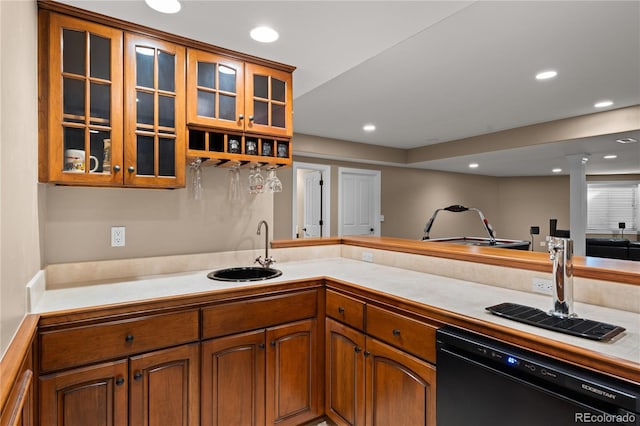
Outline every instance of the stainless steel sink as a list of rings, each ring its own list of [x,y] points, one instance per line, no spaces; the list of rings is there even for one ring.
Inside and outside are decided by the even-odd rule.
[[[257,267],[235,267],[217,270],[209,273],[207,277],[214,280],[240,282],[265,280],[277,277],[283,274],[281,271],[273,268]]]

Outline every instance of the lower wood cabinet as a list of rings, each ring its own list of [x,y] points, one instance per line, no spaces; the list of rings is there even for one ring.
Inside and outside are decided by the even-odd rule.
[[[329,318],[326,321],[326,413],[337,425],[388,425],[392,424],[436,426],[435,403],[435,368],[430,364]]]
[[[40,425],[55,426],[77,426],[98,425],[102,426],[133,425],[157,426],[166,425],[190,426],[199,423],[199,343],[194,343],[140,355],[125,359],[77,368],[40,377]]]
[[[318,353],[319,348],[316,319],[308,319],[278,326],[209,340],[202,343],[202,425],[286,425],[298,425],[321,415]]]

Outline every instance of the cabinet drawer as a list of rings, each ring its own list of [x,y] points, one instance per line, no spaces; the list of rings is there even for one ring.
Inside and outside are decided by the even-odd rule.
[[[405,351],[413,354],[425,360],[435,363],[436,357],[436,342],[435,337],[436,327],[432,326],[402,315],[398,314],[374,306],[366,305],[366,312],[367,323],[366,330],[367,334],[374,336]]]
[[[202,309],[202,338],[211,338],[266,327],[273,325],[314,317],[317,315],[317,289],[296,293],[225,303],[208,307]]]
[[[352,327],[362,331],[364,330],[364,315],[365,303],[351,297],[335,292],[331,290],[327,290],[326,295],[326,315],[351,326]]]
[[[172,346],[198,340],[198,310],[187,311],[115,321],[41,333],[40,338],[41,368],[43,372],[61,369],[124,356],[159,348]]]

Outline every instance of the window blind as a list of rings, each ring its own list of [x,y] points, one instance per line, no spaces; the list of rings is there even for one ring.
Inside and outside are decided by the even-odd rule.
[[[637,230],[640,221],[639,217],[640,211],[638,204],[640,197],[640,184],[600,183],[587,185],[587,228],[590,230],[601,230],[614,231],[619,229],[618,222],[625,222],[625,226],[627,230]]]

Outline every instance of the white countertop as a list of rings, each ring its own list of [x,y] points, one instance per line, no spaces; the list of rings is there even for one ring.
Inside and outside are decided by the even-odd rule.
[[[551,296],[534,294],[424,273],[343,258],[326,259],[278,263],[273,266],[283,272],[282,276],[265,281],[236,283],[210,280],[206,277],[207,271],[203,271],[148,277],[138,280],[45,291],[33,309],[33,313],[39,313],[144,300],[163,297],[192,294],[250,286],[261,286],[269,284],[324,276],[349,282],[364,287],[486,321],[498,324],[640,364],[640,314],[575,302],[574,309],[580,317],[622,326],[627,330],[608,342],[599,342],[542,329],[495,316],[485,311],[486,307],[505,302],[512,302],[548,310],[552,303]]]

